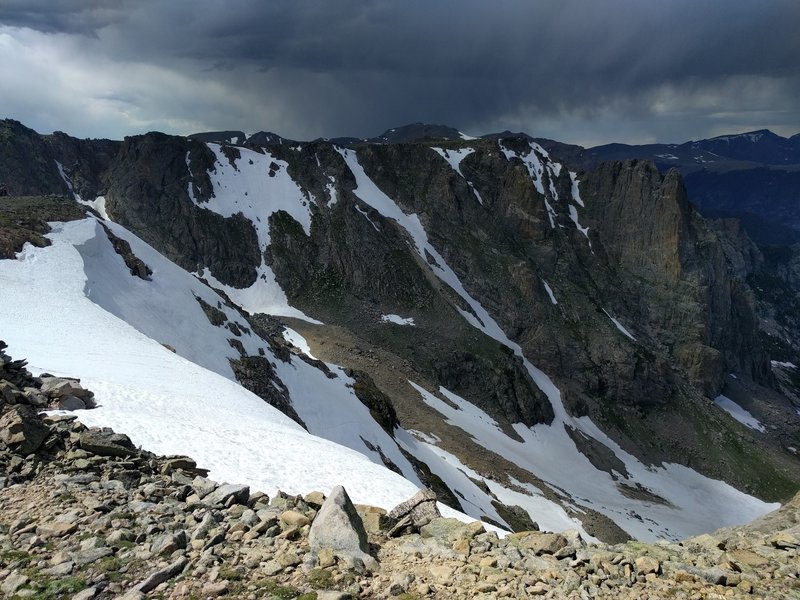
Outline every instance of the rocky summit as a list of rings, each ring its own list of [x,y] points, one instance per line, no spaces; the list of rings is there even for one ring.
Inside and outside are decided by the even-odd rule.
[[[727,529],[674,543],[590,544],[576,530],[553,533],[535,530],[502,535],[478,522],[468,523],[440,516],[433,494],[422,492],[390,511],[352,503],[343,487],[296,496],[278,493],[271,498],[244,485],[212,482],[189,456],[157,456],[134,447],[127,436],[105,429],[88,429],[75,418],[81,413],[43,415],[32,411],[16,442],[8,444],[9,416],[31,403],[18,384],[39,384],[20,364],[4,356],[3,384],[14,398],[1,408],[4,438],[0,456],[5,475],[0,480],[0,591],[8,598],[140,599],[145,598],[278,598],[282,599],[411,598],[787,598],[800,593],[800,495],[775,512],[747,526]]]

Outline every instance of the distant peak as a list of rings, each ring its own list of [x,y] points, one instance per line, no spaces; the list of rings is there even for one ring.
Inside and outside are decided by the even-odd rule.
[[[455,141],[470,138],[458,130],[449,126],[434,124],[427,124],[418,122],[411,124],[395,127],[387,130],[380,135],[370,139],[371,143],[410,143],[430,140],[443,141]]]
[[[720,141],[747,140],[753,142],[757,142],[765,138],[780,139],[785,139],[768,129],[762,129],[753,131],[736,134],[731,134],[714,137],[709,139],[709,141]]]

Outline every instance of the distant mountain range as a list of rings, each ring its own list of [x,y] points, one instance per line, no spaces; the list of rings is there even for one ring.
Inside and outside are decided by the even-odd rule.
[[[789,138],[780,137],[767,129],[735,135],[726,135],[704,140],[686,142],[682,144],[658,144],[638,145],[610,144],[587,149],[574,150],[572,156],[584,168],[591,168],[606,160],[644,159],[653,161],[661,172],[676,168],[682,173],[690,200],[708,217],[735,217],[740,219],[748,233],[758,243],[764,245],[786,245],[800,242],[800,133]]]

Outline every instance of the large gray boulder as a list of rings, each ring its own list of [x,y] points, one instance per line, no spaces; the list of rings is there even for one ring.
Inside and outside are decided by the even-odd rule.
[[[5,413],[0,421],[0,439],[8,446],[11,451],[21,455],[27,455],[37,451],[49,434],[49,428],[42,421],[33,408],[23,405],[14,405]]]
[[[108,428],[91,428],[81,434],[79,440],[80,447],[84,450],[103,456],[112,456],[125,457],[135,455],[137,450],[127,435],[114,433],[112,429]]]
[[[248,500],[250,491],[249,486],[236,484],[223,484],[203,498],[203,503],[210,506],[221,505],[226,507],[235,504],[246,504]]]
[[[388,519],[393,525],[387,534],[391,537],[407,532],[418,532],[421,528],[440,516],[436,501],[436,494],[431,490],[425,489],[419,491],[412,497],[393,508],[388,514]]]
[[[369,542],[363,523],[347,493],[342,486],[336,486],[324,502],[312,524],[309,533],[309,542],[312,553],[316,554],[323,549],[333,550],[334,554],[346,560],[354,558],[362,560],[368,569],[373,569],[377,562],[369,554]]]

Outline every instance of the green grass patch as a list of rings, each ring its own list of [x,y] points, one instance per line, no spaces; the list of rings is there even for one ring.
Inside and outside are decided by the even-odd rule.
[[[81,576],[72,576],[53,580],[45,579],[34,580],[37,589],[35,594],[27,597],[32,600],[52,600],[69,597],[81,591],[87,587],[86,579]]]
[[[238,581],[242,580],[243,576],[241,572],[231,567],[224,567],[220,569],[219,576],[220,578],[231,581]]]
[[[314,589],[331,589],[334,585],[333,576],[329,570],[321,568],[315,568],[310,571],[308,575],[308,581],[310,586]]]
[[[257,590],[268,595],[272,598],[280,600],[293,600],[297,598],[301,595],[301,592],[291,587],[281,585],[272,579],[262,579],[254,582],[253,583]]]
[[[0,564],[6,566],[10,566],[13,564],[24,567],[28,565],[34,559],[28,552],[13,550],[5,550],[0,553]]]

